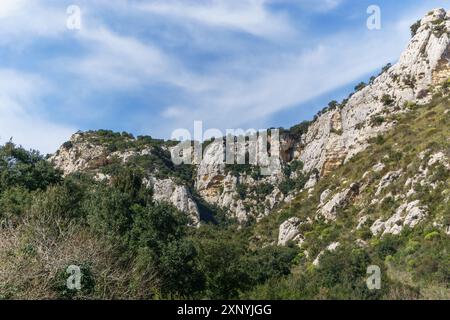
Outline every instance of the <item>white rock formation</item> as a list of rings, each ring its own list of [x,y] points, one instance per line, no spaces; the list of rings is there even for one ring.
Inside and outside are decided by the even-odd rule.
[[[326,203],[318,210],[318,217],[322,217],[328,221],[332,221],[336,220],[336,213],[337,209],[343,207],[349,203],[353,197],[357,195],[359,191],[359,187],[358,184],[352,184],[351,186],[343,191],[336,194]]]
[[[363,215],[365,216],[360,217],[358,221],[358,226],[357,224],[356,230],[358,230],[362,229],[362,228],[368,221],[369,220],[369,216],[367,215]]]
[[[404,227],[407,226],[413,228],[423,220],[424,220],[427,215],[426,207],[420,206],[420,202],[417,200],[412,202],[403,204],[397,209],[395,214],[386,221],[384,223],[382,219],[378,219],[370,228],[373,235],[379,235],[382,231],[382,235],[391,234],[396,235],[400,234]]]
[[[373,169],[374,172],[380,172],[384,170],[385,166],[385,164],[381,163],[377,163],[379,164],[374,165],[372,169]]]
[[[192,221],[192,225],[198,226],[200,222],[200,214],[197,205],[192,198],[186,186],[178,185],[171,179],[157,180],[159,179],[151,178],[145,181],[147,187],[152,188],[153,192],[153,199],[157,202],[162,203],[164,202],[172,205],[179,210],[183,212],[188,213]]]
[[[280,246],[284,246],[290,241],[299,242],[297,243],[302,243],[304,239],[300,233],[299,228],[299,227],[302,223],[300,219],[295,217],[294,217],[287,220],[281,224],[279,228],[278,245]]]
[[[430,85],[439,84],[450,77],[450,68],[449,61],[450,55],[448,30],[450,30],[450,22],[449,17],[444,9],[437,9],[421,20],[421,25],[409,45],[395,65],[375,79],[371,84],[353,95],[342,109],[336,109],[322,114],[312,125],[302,140],[303,148],[297,157],[304,162],[305,172],[316,168],[323,174],[331,173],[336,167],[367,147],[367,140],[385,131],[393,125],[389,123],[384,123],[378,126],[371,124],[370,118],[386,113],[393,114],[396,106],[402,109],[404,102],[411,101],[421,103],[429,100],[427,93]]]
[[[321,251],[313,262],[314,267],[315,266],[319,266],[321,257],[326,251],[331,252],[335,251],[340,245],[340,243],[338,242],[334,242],[327,246],[327,248],[323,251]]]
[[[106,149],[104,146],[92,144],[85,139],[82,133],[75,133],[71,138],[69,142],[60,147],[60,149],[53,155],[49,159],[50,162],[54,164],[56,168],[62,170],[64,175],[67,175],[79,171],[84,171],[94,167],[96,165],[102,165],[106,159]]]
[[[448,161],[448,159],[444,152],[441,151],[431,155],[427,164],[430,167],[438,163],[443,165],[444,166],[448,169],[450,169],[450,165]]]
[[[394,181],[398,179],[401,175],[402,174],[402,170],[397,170],[399,171],[395,171],[387,173],[381,180],[379,184],[376,192],[375,195],[376,196],[380,195],[382,191],[386,188]]]
[[[330,189],[327,189],[323,191],[320,196],[320,206],[323,206],[324,205],[326,200],[328,200],[329,195],[330,197],[331,191]]]

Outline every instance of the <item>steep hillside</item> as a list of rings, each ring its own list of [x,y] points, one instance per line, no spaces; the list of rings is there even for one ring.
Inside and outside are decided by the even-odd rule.
[[[384,67],[379,75],[360,85],[342,102],[333,101],[312,120],[281,131],[280,154],[270,175],[262,175],[259,166],[224,164],[224,140],[204,141],[204,158],[196,164],[174,165],[170,156],[178,142],[103,130],[76,133],[48,159],[10,143],[0,147],[0,298],[58,298],[85,299],[132,298],[136,299],[183,298],[389,299],[450,298],[450,16],[444,9],[435,9],[414,25],[411,42],[396,64]],[[80,266],[84,278],[82,290],[71,290],[66,287],[66,268],[71,265]],[[366,285],[368,266],[378,266],[382,273],[381,290],[369,290]],[[269,138],[269,147],[277,144]]]
[[[305,271],[319,267],[326,254],[340,256],[352,249],[367,252],[373,264],[386,268],[387,274],[417,288],[423,298],[450,298],[450,172],[450,82],[446,82],[434,94],[431,102],[422,106],[410,104],[407,113],[394,116],[398,126],[371,140],[371,145],[344,165],[319,181],[315,187],[302,193],[283,209],[260,222],[255,228],[254,244],[259,247],[265,243],[283,245],[298,245],[301,249],[299,270]],[[259,297],[259,289],[266,293],[268,299],[273,294],[277,297],[293,298],[299,295],[290,284],[276,284],[277,289],[266,287],[256,289],[255,295]],[[292,282],[302,280],[300,276]]]
[[[409,103],[424,104],[432,99],[432,89],[450,77],[448,62],[450,55],[449,47],[450,21],[445,9],[437,9],[430,12],[415,25],[413,38],[395,66],[385,66],[377,77],[372,77],[368,84],[359,85],[356,92],[340,103],[333,101],[310,122],[306,122],[287,130],[281,130],[281,146],[279,163],[270,176],[261,176],[261,168],[248,165],[226,165],[224,159],[225,146],[221,141],[204,143],[205,148],[202,160],[193,168],[189,166],[176,167],[170,162],[170,151],[175,143],[156,142],[147,138],[134,139],[126,134],[122,138],[106,132],[92,132],[75,134],[50,160],[66,174],[78,171],[97,173],[97,178],[107,178],[114,166],[133,162],[144,168],[149,186],[154,188],[154,197],[172,204],[182,211],[187,211],[197,224],[201,218],[196,202],[202,201],[210,206],[220,208],[242,223],[267,216],[270,212],[284,203],[289,202],[299,190],[312,187],[320,177],[326,176],[367,147],[370,139],[388,130],[397,124],[394,115],[407,112]],[[174,195],[168,198],[167,190],[175,190]]]

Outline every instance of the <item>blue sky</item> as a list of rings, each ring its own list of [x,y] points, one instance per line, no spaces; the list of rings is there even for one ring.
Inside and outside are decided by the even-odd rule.
[[[184,128],[192,131],[194,120],[202,120],[204,128],[232,129],[241,128],[289,127],[311,117],[331,100],[339,100],[347,96],[358,82],[366,80],[388,62],[395,62],[409,41],[409,26],[433,8],[440,7],[450,8],[447,0],[379,0],[153,0],[143,1],[109,0],[0,0],[0,144],[12,137],[16,143],[48,153],[52,152],[76,130],[109,129],[168,139],[175,129]],[[378,5],[381,9],[381,30],[369,30],[366,26],[369,5]],[[67,7],[75,4],[81,9],[81,30],[67,29]]]

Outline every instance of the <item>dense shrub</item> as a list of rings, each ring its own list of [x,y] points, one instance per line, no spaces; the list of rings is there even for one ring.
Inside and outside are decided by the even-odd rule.
[[[45,189],[49,185],[61,181],[61,174],[36,151],[27,151],[21,147],[18,147],[10,142],[1,147],[0,148],[0,192],[10,187],[23,187],[29,190]]]

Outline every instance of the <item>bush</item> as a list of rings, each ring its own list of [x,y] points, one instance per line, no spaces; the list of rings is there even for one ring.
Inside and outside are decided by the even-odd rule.
[[[421,24],[421,22],[422,21],[418,20],[410,27],[411,31],[411,37],[414,37],[419,29]]]
[[[371,126],[379,126],[385,122],[385,118],[381,116],[376,116],[371,118]]]
[[[365,82],[361,82],[356,86],[354,87],[356,88],[354,88],[356,92],[361,90],[365,88],[367,85]]]
[[[23,187],[13,187],[6,190],[0,194],[0,221],[7,223],[11,223],[15,224],[21,216],[22,217],[31,203],[32,197],[29,191]]]
[[[247,192],[248,187],[244,184],[237,184],[236,189],[236,191],[240,199],[242,200],[246,198]]]
[[[79,263],[75,262],[69,265],[79,266],[81,273],[81,289],[69,289],[67,285],[67,279],[71,276],[67,272],[68,265],[63,268],[59,270],[52,281],[52,289],[57,293],[57,299],[82,299],[91,295],[95,291],[95,286],[94,275],[92,274],[91,267],[88,263]]]
[[[33,190],[44,189],[48,186],[60,182],[62,179],[61,174],[36,151],[28,151],[9,142],[2,147],[0,147],[0,192],[10,187],[23,187],[31,191]]]
[[[298,253],[298,248],[280,247],[265,247],[254,252],[245,258],[244,267],[250,278],[253,285],[262,284],[272,278],[278,278],[289,274],[294,259]]]
[[[289,131],[292,136],[296,139],[300,139],[301,137],[302,136],[307,133],[311,122],[307,121],[303,121],[303,122],[290,128]]]
[[[237,298],[239,291],[248,290],[250,281],[249,276],[243,269],[241,258],[245,253],[245,248],[237,241],[223,235],[217,234],[215,237],[197,238],[196,245],[199,255],[199,268],[205,278],[205,287],[203,293],[204,297],[211,299],[228,299]]]
[[[387,95],[389,94],[384,94],[381,99],[381,103],[382,102],[384,106],[390,106],[396,101],[391,97],[393,96]]]
[[[385,235],[376,246],[375,248],[377,256],[382,260],[384,260],[387,256],[394,255],[397,251],[401,243],[401,241],[398,236],[389,235]]]
[[[428,241],[432,241],[433,240],[440,237],[440,233],[438,231],[435,231],[431,232],[425,235],[424,239]]]

